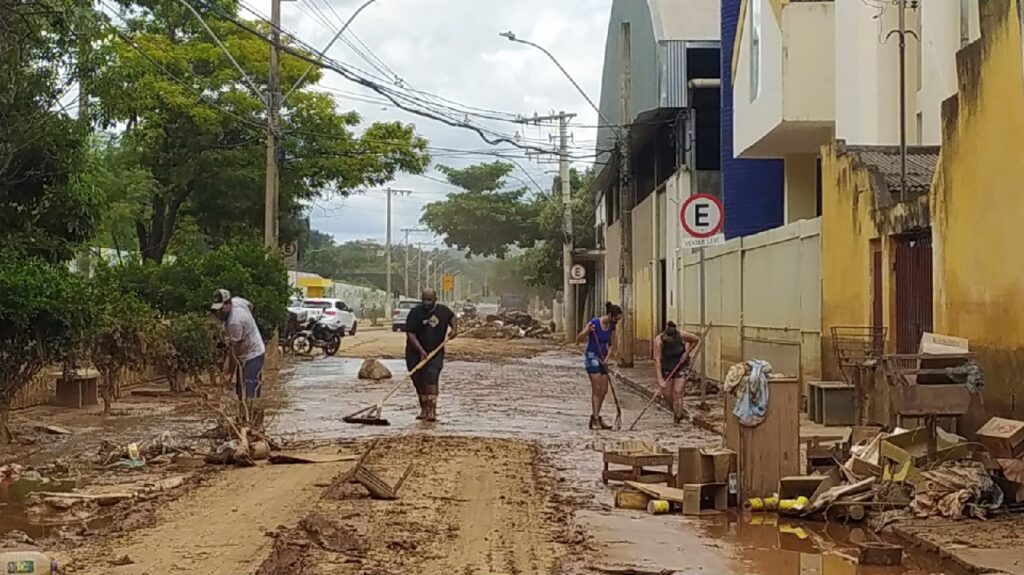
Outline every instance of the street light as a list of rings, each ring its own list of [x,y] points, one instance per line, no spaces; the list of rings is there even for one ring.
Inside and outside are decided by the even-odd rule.
[[[545,54],[559,69],[598,115],[602,122],[610,127],[611,123],[605,116],[589,96],[557,59],[545,48],[535,43],[518,38],[512,31],[500,32],[499,36],[507,39],[512,42],[527,45],[536,48]]]

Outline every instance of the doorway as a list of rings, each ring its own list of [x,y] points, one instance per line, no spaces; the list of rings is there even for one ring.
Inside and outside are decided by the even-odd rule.
[[[931,233],[929,229],[915,233],[895,236],[895,260],[894,264],[896,295],[896,341],[897,353],[916,353],[923,333],[933,330],[932,254]]]

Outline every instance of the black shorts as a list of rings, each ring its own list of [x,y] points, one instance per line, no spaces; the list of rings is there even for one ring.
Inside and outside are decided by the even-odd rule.
[[[423,395],[438,395],[440,374],[443,368],[443,359],[436,357],[411,376],[414,385],[418,394]],[[413,361],[411,357],[407,357],[407,369],[411,370],[419,363],[418,359]]]
[[[661,377],[666,380],[671,374],[673,379],[681,379],[686,377],[686,373],[689,369],[689,362],[686,362],[676,370],[676,365],[667,366],[663,365],[661,369]],[[673,370],[675,371],[673,375]]]

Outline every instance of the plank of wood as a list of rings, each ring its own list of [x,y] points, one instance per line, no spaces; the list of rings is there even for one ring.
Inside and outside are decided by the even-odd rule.
[[[646,484],[633,481],[626,481],[625,485],[655,498],[681,504],[685,501],[685,491],[681,489],[666,486]]]
[[[360,456],[356,454],[329,454],[307,453],[275,453],[270,456],[270,462],[274,464],[320,464],[353,461],[359,460]]]
[[[630,489],[620,489],[615,491],[615,496],[614,503],[616,508],[638,510],[646,510],[648,503],[652,498],[648,494]]]

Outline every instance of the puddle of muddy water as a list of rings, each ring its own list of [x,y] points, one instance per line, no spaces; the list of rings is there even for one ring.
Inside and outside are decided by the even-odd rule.
[[[40,492],[69,492],[78,485],[75,480],[50,480],[44,479],[36,481],[21,479],[13,482],[0,482],[0,536],[14,530],[24,532],[34,539],[41,539],[55,535],[60,528],[71,525],[85,527],[99,527],[102,520],[89,516],[81,516],[42,511],[30,507],[26,502],[30,494]]]
[[[768,514],[727,514],[695,521],[701,534],[719,544],[744,565],[746,573],[765,575],[936,575],[948,573],[936,562],[904,553],[903,566],[893,567],[860,566],[854,561],[857,543],[879,540],[867,527],[795,521]]]

